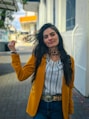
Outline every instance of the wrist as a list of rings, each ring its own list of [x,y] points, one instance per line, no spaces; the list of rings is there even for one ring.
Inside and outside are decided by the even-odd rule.
[[[17,51],[10,51],[12,55],[13,54],[17,54]]]

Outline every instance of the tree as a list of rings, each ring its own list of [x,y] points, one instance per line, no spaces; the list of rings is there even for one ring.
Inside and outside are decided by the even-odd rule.
[[[6,12],[5,8],[1,13],[0,16],[1,16],[0,23],[0,28],[4,28],[4,24]]]
[[[26,5],[27,0],[22,0],[24,5],[25,3]]]

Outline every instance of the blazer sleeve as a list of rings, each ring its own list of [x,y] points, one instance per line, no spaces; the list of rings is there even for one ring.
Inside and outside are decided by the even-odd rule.
[[[74,106],[73,97],[72,99],[73,94],[74,82],[74,77],[75,69],[74,64],[74,60],[71,56],[71,62],[72,74],[72,78],[69,88],[69,114],[73,114],[74,112]]]
[[[21,65],[20,57],[19,54],[13,54],[11,55],[12,59],[12,63],[11,63],[13,68],[15,71],[17,75],[18,80],[20,80],[21,81],[26,79],[34,73],[35,67],[35,63],[36,59],[34,55],[32,55],[24,66]]]

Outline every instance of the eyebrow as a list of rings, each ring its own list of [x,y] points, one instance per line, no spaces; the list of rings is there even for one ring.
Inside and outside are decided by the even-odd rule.
[[[52,31],[52,32],[49,33],[51,34],[56,33],[54,32],[56,31]],[[43,35],[45,36],[49,35],[47,34]]]
[[[54,31],[49,34],[55,33],[55,31]]]

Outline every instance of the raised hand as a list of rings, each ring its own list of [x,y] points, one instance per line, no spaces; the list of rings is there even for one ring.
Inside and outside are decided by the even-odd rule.
[[[12,40],[14,41],[10,41],[8,44],[8,48],[12,51],[15,52],[16,50],[15,46],[16,42],[17,41]]]

